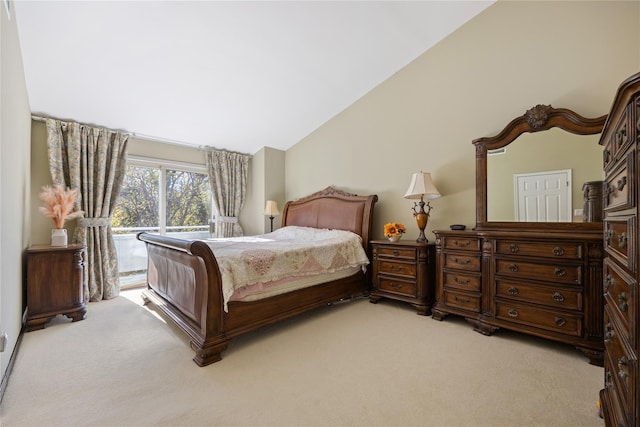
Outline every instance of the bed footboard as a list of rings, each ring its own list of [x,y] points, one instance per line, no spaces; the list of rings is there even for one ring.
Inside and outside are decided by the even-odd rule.
[[[221,280],[216,259],[206,243],[198,241],[188,241],[146,233],[139,233],[136,238],[146,243],[148,258],[147,286],[143,293],[144,302],[151,302],[171,319],[189,335],[191,348],[196,352],[194,360],[200,367],[220,360],[222,351],[226,349],[229,339],[224,334],[224,318]]]

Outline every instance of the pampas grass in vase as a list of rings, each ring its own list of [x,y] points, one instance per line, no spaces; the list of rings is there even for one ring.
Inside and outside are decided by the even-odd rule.
[[[40,207],[40,212],[51,218],[54,224],[54,228],[51,235],[51,246],[67,246],[67,230],[63,228],[66,221],[84,216],[84,211],[73,211],[78,194],[78,190],[66,188],[60,184],[54,186],[43,186],[39,197],[44,201],[44,206]]]

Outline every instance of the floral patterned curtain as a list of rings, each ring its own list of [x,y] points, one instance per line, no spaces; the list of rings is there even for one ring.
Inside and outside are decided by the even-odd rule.
[[[226,151],[212,150],[206,152],[206,159],[210,184],[214,200],[219,213],[216,223],[216,237],[234,237],[243,235],[243,231],[238,221],[239,216],[245,200],[247,181],[249,155]]]
[[[73,242],[82,243],[87,247],[84,265],[84,301],[98,301],[115,297],[119,294],[119,285],[117,255],[111,229],[111,218],[125,174],[126,154],[128,135],[121,132],[51,119],[47,119],[47,141],[50,170],[53,183],[79,190],[78,209],[85,211],[85,217],[78,220],[73,238]]]

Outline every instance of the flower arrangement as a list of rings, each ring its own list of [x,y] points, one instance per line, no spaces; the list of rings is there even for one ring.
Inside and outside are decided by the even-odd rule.
[[[48,186],[43,186],[39,197],[45,202],[44,206],[40,207],[39,211],[53,220],[55,228],[60,229],[64,228],[64,224],[68,220],[84,216],[84,211],[73,211],[75,203],[78,193],[78,189],[70,189],[60,185],[56,185],[52,187]]]
[[[404,225],[400,223],[388,223],[384,225],[384,236],[388,238],[398,236],[400,236],[406,232],[406,229]]]

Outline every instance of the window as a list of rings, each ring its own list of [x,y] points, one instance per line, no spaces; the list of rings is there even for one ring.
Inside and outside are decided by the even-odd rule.
[[[208,175],[204,166],[177,163],[134,157],[128,159],[126,173],[112,220],[113,233],[117,251],[120,274],[121,288],[144,283],[147,263],[147,256],[144,244],[136,239],[136,234],[141,231],[153,232],[187,239],[206,238],[210,236],[215,210],[209,186]]]

